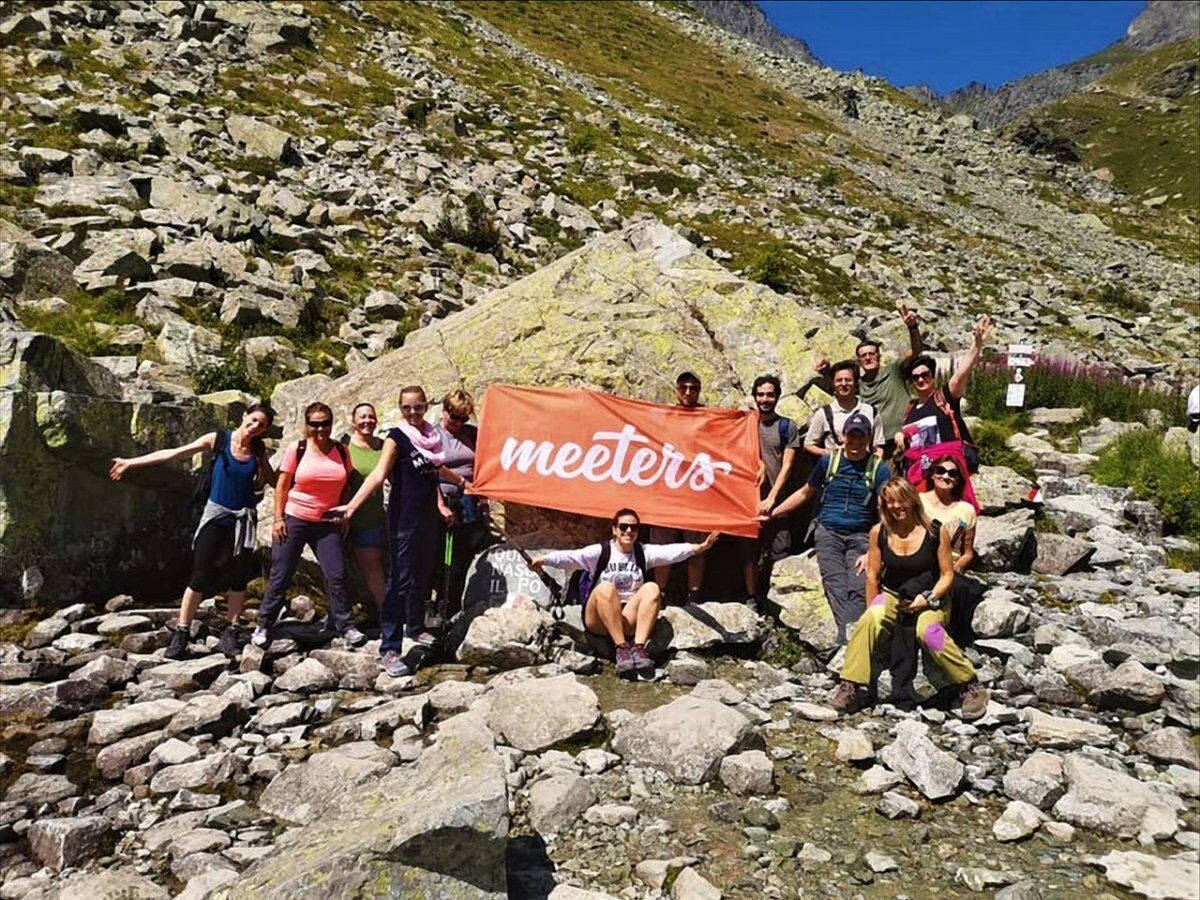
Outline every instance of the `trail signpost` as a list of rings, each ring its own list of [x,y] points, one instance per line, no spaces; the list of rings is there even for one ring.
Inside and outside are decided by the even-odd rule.
[[[1033,345],[1021,344],[1013,344],[1008,346],[1007,366],[1012,370],[1012,381],[1008,386],[1006,396],[1006,406],[1016,408],[1023,408],[1025,400],[1024,370],[1032,366],[1035,358],[1035,351]]]

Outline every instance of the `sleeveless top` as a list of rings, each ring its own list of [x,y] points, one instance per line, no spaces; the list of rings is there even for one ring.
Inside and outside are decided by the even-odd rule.
[[[228,432],[219,458],[213,468],[209,499],[225,508],[237,511],[255,506],[254,485],[258,465],[254,453],[247,460],[240,460],[232,453],[231,442],[232,432]],[[233,523],[233,517],[224,516],[217,520],[218,524],[227,525]]]
[[[878,543],[881,551],[883,568],[881,580],[882,587],[890,592],[898,594],[903,586],[915,577],[939,572],[938,551],[940,535],[936,530],[928,531],[920,546],[914,553],[907,555],[896,554],[890,547],[885,529],[881,527],[879,531]]]

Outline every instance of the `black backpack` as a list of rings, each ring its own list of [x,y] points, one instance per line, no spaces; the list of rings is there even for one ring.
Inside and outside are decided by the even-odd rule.
[[[567,603],[581,604],[589,597],[592,590],[599,582],[600,576],[607,566],[611,558],[611,541],[607,540],[602,543],[600,556],[593,571],[578,570],[573,572],[568,582],[566,598]],[[647,572],[644,547],[640,542],[635,542],[633,551],[634,559],[645,581]]]

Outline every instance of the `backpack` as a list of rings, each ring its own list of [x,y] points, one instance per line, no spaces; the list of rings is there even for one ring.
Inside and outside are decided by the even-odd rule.
[[[969,433],[964,428],[960,429],[958,417],[946,397],[945,388],[939,388],[935,390],[932,398],[936,407],[951,423],[955,439],[963,444],[963,454],[970,475],[979,471],[978,452]],[[916,400],[910,399],[903,418],[907,420],[916,407]]]
[[[868,457],[867,465],[864,478],[868,494],[863,506],[869,506],[873,499],[877,474],[880,462],[879,457],[872,453]],[[827,486],[835,477],[843,459],[843,450],[839,447],[830,454],[831,458],[822,485]],[[825,496],[822,492],[822,501]]]
[[[835,426],[832,408],[831,404],[826,404],[821,407],[828,427],[829,434],[836,446],[840,448],[844,442],[838,434]]]
[[[607,540],[602,543],[600,555],[594,568],[590,573],[584,570],[578,570],[573,573],[568,583],[566,602],[581,604],[589,597],[592,590],[599,582],[601,575],[609,563],[611,556],[611,541]],[[634,560],[642,575],[643,582],[646,578],[647,572],[644,547],[640,542],[635,542],[633,550]]]
[[[349,442],[348,435],[345,441],[335,441],[334,446],[344,467],[349,467],[349,459],[347,447]],[[307,442],[305,438],[298,442],[296,454],[296,464],[297,470],[306,450]]]

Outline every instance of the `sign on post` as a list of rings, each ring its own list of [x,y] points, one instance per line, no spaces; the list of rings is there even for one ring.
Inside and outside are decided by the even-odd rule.
[[[1006,407],[1019,408],[1024,406],[1025,396],[1024,369],[1031,367],[1034,362],[1036,355],[1033,345],[1025,344],[1010,344],[1007,350],[1007,365],[1012,371],[1012,382],[1008,385],[1006,395]]]

